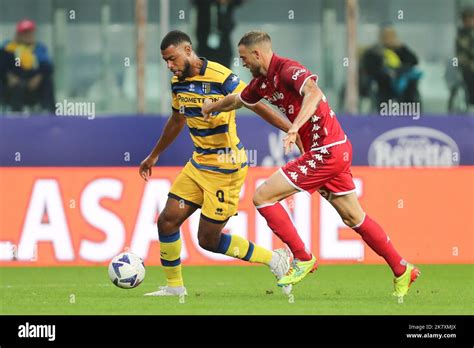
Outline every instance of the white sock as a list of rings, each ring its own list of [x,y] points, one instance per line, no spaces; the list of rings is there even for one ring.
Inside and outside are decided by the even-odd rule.
[[[277,252],[272,252],[272,256],[271,260],[269,264],[269,267],[272,269],[276,267],[279,261],[281,256],[276,253]]]

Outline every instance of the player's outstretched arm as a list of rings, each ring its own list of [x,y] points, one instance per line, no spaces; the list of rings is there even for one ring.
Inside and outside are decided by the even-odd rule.
[[[139,169],[139,173],[142,178],[146,181],[148,181],[148,177],[152,175],[152,168],[157,162],[161,154],[176,138],[183,128],[185,123],[185,117],[181,114],[174,110],[166,124],[158,141],[151,152],[141,163]]]
[[[293,124],[286,118],[281,115],[268,105],[261,101],[256,104],[251,106],[246,104],[246,107],[256,113],[266,121],[275,127],[287,133]],[[296,143],[301,153],[304,153],[304,150],[302,142],[298,134],[296,136]]]
[[[213,102],[209,99],[205,99],[201,111],[203,116],[206,121],[210,118],[211,113],[216,112],[224,112],[233,110],[241,108],[244,105],[237,94],[230,94],[215,102]]]
[[[288,119],[283,117],[268,105],[261,101],[256,104],[251,106],[249,105],[245,107],[251,110],[257,114],[266,121],[277,128],[286,132],[289,130],[292,124]]]

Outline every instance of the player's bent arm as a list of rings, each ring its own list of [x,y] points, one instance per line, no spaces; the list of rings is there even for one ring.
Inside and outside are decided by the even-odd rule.
[[[288,119],[283,117],[268,105],[261,101],[256,104],[251,106],[246,104],[246,107],[256,113],[266,121],[275,127],[285,132],[289,130],[292,124]]]
[[[317,108],[319,103],[323,97],[323,94],[319,87],[316,84],[314,80],[308,79],[305,83],[302,90],[303,98],[302,105],[298,115],[293,122],[292,126],[288,132],[289,133],[293,133],[298,131],[308,120],[314,113]]]
[[[162,152],[174,141],[183,128],[185,124],[185,116],[181,114],[177,111],[173,110],[172,114],[167,121],[160,137],[149,156],[155,158],[159,157]]]
[[[181,114],[174,110],[171,116],[168,120],[158,141],[151,152],[140,164],[139,169],[139,173],[142,178],[146,181],[148,181],[148,177],[152,176],[152,168],[158,160],[161,153],[174,141],[177,136],[181,131],[185,123],[185,117]]]
[[[205,99],[203,104],[202,111],[203,115],[208,115],[214,112],[225,112],[230,111],[241,108],[244,105],[237,94],[230,94],[215,102],[211,102],[209,99]]]
[[[246,105],[246,107],[256,113],[266,121],[275,127],[285,132],[289,131],[292,125],[292,123],[285,117],[281,115],[268,105],[261,101],[254,105]],[[295,142],[297,146],[302,154],[305,152],[303,144],[298,134],[296,134]]]

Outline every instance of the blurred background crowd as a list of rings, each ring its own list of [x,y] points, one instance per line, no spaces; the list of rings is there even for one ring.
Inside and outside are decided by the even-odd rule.
[[[252,29],[266,30],[272,37],[275,52],[300,61],[318,75],[320,85],[336,111],[343,114],[346,110],[344,100],[347,77],[345,0],[149,0],[144,3],[147,8],[146,28],[144,110],[137,110],[137,88],[136,1],[130,0],[0,0],[0,114],[17,114],[54,113],[56,101],[86,101],[94,103],[97,115],[135,114],[139,111],[155,115],[168,116],[170,108],[169,75],[161,59],[159,45],[161,38],[168,30],[179,29],[189,33],[198,54],[228,66],[248,82],[251,77],[238,58],[236,44],[243,33]],[[423,114],[472,113],[474,104],[474,0],[358,0],[357,53],[359,63],[358,114],[377,114],[381,103],[390,100],[420,103]]]

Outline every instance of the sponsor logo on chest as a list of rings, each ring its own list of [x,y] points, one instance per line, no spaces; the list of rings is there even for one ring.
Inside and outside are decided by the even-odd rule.
[[[263,99],[264,98],[272,104],[278,102],[276,101],[282,100],[284,99],[284,95],[282,92],[274,91],[272,94],[264,95]]]

